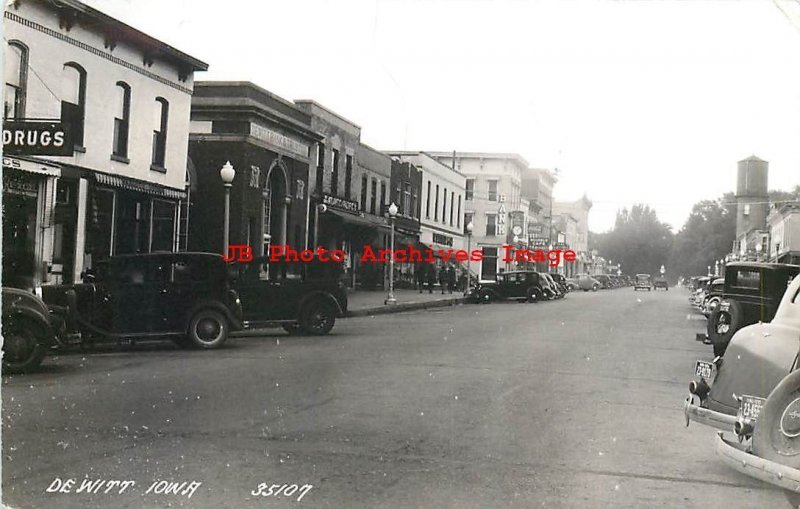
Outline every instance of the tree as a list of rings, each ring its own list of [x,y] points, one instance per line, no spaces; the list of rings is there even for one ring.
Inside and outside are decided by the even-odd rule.
[[[688,276],[706,274],[709,266],[714,267],[716,261],[721,259],[730,252],[735,239],[736,223],[736,204],[734,193],[727,193],[717,200],[705,200],[695,204],[687,220],[681,230],[676,234],[670,255],[669,264],[671,274]]]
[[[656,274],[662,264],[666,266],[673,240],[673,234],[670,226],[658,220],[656,212],[645,204],[636,204],[629,210],[625,208],[618,210],[614,228],[605,234],[601,234],[596,237],[597,249],[600,255],[617,263],[621,263],[623,271],[628,274],[645,273]]]

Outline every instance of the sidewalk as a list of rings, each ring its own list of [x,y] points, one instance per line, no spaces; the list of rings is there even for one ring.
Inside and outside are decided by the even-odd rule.
[[[426,290],[420,294],[418,290],[406,289],[396,289],[393,294],[398,303],[394,305],[386,305],[384,302],[388,293],[384,290],[369,291],[365,290],[348,291],[348,317],[364,316],[438,307],[451,306],[464,302],[463,292],[457,292],[441,294],[441,290],[435,288],[432,294]]]

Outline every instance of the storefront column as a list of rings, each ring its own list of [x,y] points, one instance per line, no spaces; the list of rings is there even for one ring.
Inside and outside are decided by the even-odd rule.
[[[84,259],[86,235],[86,218],[88,198],[88,181],[84,177],[79,180],[77,201],[78,211],[77,216],[75,250],[73,277],[72,283],[81,281],[81,274],[84,268]]]

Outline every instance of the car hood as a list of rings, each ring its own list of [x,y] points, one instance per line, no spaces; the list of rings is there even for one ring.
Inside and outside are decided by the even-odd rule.
[[[774,323],[760,323],[741,328],[733,337],[723,357],[723,361],[710,393],[709,408],[735,415],[739,404],[734,400],[733,395],[748,395],[766,398],[772,390],[791,370],[800,347],[800,341],[796,328]]]

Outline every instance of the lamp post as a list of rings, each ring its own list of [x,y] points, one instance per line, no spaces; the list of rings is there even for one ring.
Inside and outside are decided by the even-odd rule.
[[[470,291],[471,281],[471,270],[470,266],[471,252],[471,238],[472,232],[474,228],[474,225],[471,220],[466,226],[466,230],[468,243],[467,255],[468,253],[467,262],[467,282],[465,295],[469,295]]]
[[[391,229],[390,244],[391,253],[390,258],[389,285],[388,295],[384,305],[396,305],[397,303],[393,293],[394,267],[394,249],[395,227],[395,218],[398,212],[398,207],[393,201],[388,208]]]
[[[319,220],[319,214],[327,212],[327,206],[324,204],[319,204],[315,207],[314,226],[314,243],[313,245],[315,249],[318,247],[318,242]]]
[[[228,160],[220,170],[220,177],[223,183],[225,189],[224,208],[224,219],[223,242],[223,255],[227,255],[229,240],[230,207],[230,192],[233,181],[235,177],[235,169]]]

